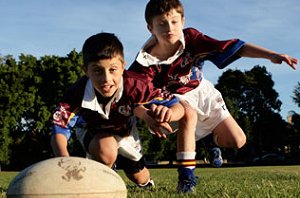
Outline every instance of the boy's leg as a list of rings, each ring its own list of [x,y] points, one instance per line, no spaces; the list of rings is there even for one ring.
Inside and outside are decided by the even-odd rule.
[[[145,165],[145,161],[143,157],[138,161],[134,161],[127,158],[119,155],[117,163],[123,169],[126,174],[126,175],[131,181],[135,183],[140,187],[154,187],[154,181],[151,179],[149,170],[147,169]]]
[[[207,135],[212,132],[214,141],[217,145],[221,147],[234,148],[240,148],[244,145],[246,141],[246,137],[243,131],[231,115],[227,108],[224,100],[221,94],[218,90],[214,88],[213,84],[208,81],[203,79],[200,85],[199,94],[199,104],[197,110],[199,112],[198,117],[199,121],[197,122],[196,139],[197,140],[201,139]]]
[[[197,120],[197,116],[196,112],[192,109],[188,103],[182,102],[185,109],[185,114],[184,118],[179,121],[179,129],[177,133],[177,154],[176,154],[178,169],[178,184],[177,188],[178,192],[183,193],[193,192],[195,186],[197,182],[197,178],[194,173],[196,166],[195,137],[195,128]]]
[[[214,137],[214,141],[218,146],[230,148],[241,148],[246,142],[246,136],[243,131],[231,115],[224,120],[219,123],[213,131]]]
[[[133,128],[129,136],[125,137],[120,137],[116,135],[115,136],[116,139],[119,147],[118,152],[119,155],[117,164],[124,170],[128,178],[135,183],[140,187],[154,187],[154,183],[152,179],[150,177],[150,173],[148,169],[147,169],[145,165],[146,163],[144,158],[142,154],[142,150],[141,143],[139,137],[137,128]]]
[[[88,145],[88,150],[91,157],[91,158],[104,164],[110,167],[113,167],[115,161],[116,161],[118,153],[118,144],[115,138],[111,134],[103,133],[99,133],[92,137],[92,138],[89,144]]]

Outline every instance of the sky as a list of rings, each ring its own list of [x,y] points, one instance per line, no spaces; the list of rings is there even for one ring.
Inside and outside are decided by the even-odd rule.
[[[79,53],[84,42],[89,36],[103,31],[114,33],[120,38],[124,46],[127,66],[133,61],[138,51],[150,35],[146,27],[146,23],[144,19],[144,10],[147,0],[84,0],[51,0],[47,1],[35,0],[0,0],[0,56],[13,55],[15,59],[22,53],[26,55],[32,55],[38,58],[47,55],[65,56],[74,49]],[[300,59],[300,4],[298,0],[189,0],[182,0],[185,11],[185,27],[193,27],[211,37],[222,40],[238,38],[247,42],[259,45],[277,52],[284,53]],[[276,65],[267,60],[261,59],[241,58],[223,70],[218,69],[208,61],[204,67],[205,78],[216,84],[219,77],[227,69],[238,69],[242,71],[249,70],[255,65],[267,66],[267,72],[270,72],[275,83],[274,89],[279,93],[279,98],[282,102],[281,115],[285,120],[290,110],[300,113],[300,108],[292,101],[293,91],[300,80],[300,65],[295,72],[287,64]]]

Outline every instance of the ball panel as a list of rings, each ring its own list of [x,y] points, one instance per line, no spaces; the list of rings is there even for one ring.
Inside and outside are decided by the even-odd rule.
[[[29,196],[34,197],[38,196],[43,197],[90,197],[94,196],[98,198],[101,194],[104,197],[126,197],[127,193],[126,185],[120,176],[108,167],[96,161],[77,157],[59,157],[57,158],[53,158],[34,164],[20,172],[12,181],[9,186],[7,192],[7,197],[14,197],[14,195],[23,195],[21,197],[27,197]],[[111,194],[113,196],[107,196]]]

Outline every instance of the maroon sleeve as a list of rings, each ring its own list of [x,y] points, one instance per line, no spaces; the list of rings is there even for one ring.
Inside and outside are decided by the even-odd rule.
[[[144,66],[139,63],[135,60],[130,66],[128,69],[130,71],[136,72],[136,73],[145,75],[145,76],[151,80],[154,78],[156,73],[160,70],[158,65]]]
[[[238,39],[222,40],[218,40],[208,36],[193,28],[186,28],[188,29],[184,29],[186,45],[186,47],[190,48],[195,54],[209,52],[216,51],[221,52],[225,50],[228,47],[238,41],[236,40]]]
[[[174,97],[170,94],[166,92],[162,92],[162,90],[158,88],[155,88],[150,78],[149,78],[144,74],[142,74],[130,71],[126,71],[124,77],[124,88],[126,91],[127,95],[129,95],[131,99],[132,99],[134,104],[140,104],[147,103],[155,99],[158,100],[168,100]]]

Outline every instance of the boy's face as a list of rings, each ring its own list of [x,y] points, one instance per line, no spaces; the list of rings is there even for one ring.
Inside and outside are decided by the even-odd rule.
[[[167,13],[162,15],[155,16],[153,19],[152,24],[148,25],[148,28],[150,32],[154,35],[161,44],[173,44],[177,43],[180,39],[182,34],[182,30],[184,26],[184,19],[180,13],[178,13],[174,8]]]
[[[122,62],[120,56],[116,56],[110,59],[104,59],[94,62],[89,63],[86,68],[85,71],[86,74],[91,80],[95,89],[104,97],[111,97],[115,93],[119,86],[123,73],[125,67],[125,63]]]

